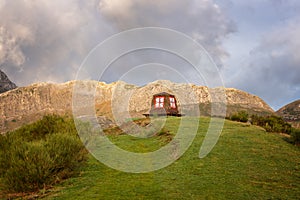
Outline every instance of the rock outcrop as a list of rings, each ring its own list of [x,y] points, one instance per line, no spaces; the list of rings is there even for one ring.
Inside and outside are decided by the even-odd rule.
[[[17,87],[14,83],[10,81],[6,74],[0,70],[0,93],[2,93],[16,88]]]
[[[258,97],[236,89],[227,89],[217,88],[211,89],[203,86],[199,86],[191,84],[180,84],[161,80],[150,83],[146,86],[140,87],[122,82],[117,82],[109,84],[95,81],[71,81],[63,84],[41,83],[37,83],[26,87],[22,87],[0,94],[0,132],[5,132],[36,120],[40,118],[44,115],[53,113],[58,114],[71,114],[73,112],[78,116],[84,116],[89,109],[91,114],[96,114],[99,118],[101,115],[101,122],[105,123],[105,118],[107,118],[109,124],[120,116],[124,119],[143,116],[142,114],[150,110],[152,96],[157,93],[166,92],[174,94],[177,98],[181,111],[187,104],[200,105],[200,113],[203,115],[210,115],[211,101],[227,105],[227,115],[241,109],[258,113],[272,113],[274,112],[263,100]],[[72,106],[77,108],[73,110]]]
[[[296,128],[300,128],[300,99],[280,108],[276,113],[280,116],[283,117],[284,120],[290,123]]]

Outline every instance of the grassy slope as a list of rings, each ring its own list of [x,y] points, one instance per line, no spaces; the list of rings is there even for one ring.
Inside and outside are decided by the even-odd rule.
[[[80,177],[69,179],[55,189],[57,191],[46,198],[48,199],[168,199],[296,199],[300,197],[300,149],[285,142],[279,134],[268,134],[261,129],[253,126],[227,121],[222,134],[217,144],[211,153],[203,159],[198,158],[199,150],[208,126],[209,120],[208,118],[201,119],[199,132],[191,147],[181,158],[171,165],[163,169],[151,173],[141,174],[134,174],[126,173],[114,170],[107,167],[91,157],[87,165],[84,169]],[[135,151],[141,151],[157,149],[161,145],[166,142],[163,138],[154,138],[146,140],[138,139],[123,135],[113,137],[110,139],[123,148]],[[168,123],[166,129],[170,130],[174,129],[174,125],[178,119],[170,118]]]

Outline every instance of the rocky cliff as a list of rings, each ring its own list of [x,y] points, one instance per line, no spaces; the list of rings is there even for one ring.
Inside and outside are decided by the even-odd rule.
[[[212,98],[215,103],[227,104],[227,115],[241,109],[257,113],[273,113],[273,111],[263,100],[258,97],[236,89],[227,89],[217,88],[211,89],[203,86],[199,86],[191,84],[183,84],[173,83],[169,81],[157,81],[150,83],[146,86],[140,87],[122,82],[117,82],[109,84],[95,81],[73,81],[61,84],[41,83],[31,85],[27,87],[22,87],[0,94],[0,132],[4,132],[18,127],[22,125],[36,120],[49,113],[64,114],[72,114],[72,105],[77,108],[75,112],[77,116],[85,115],[87,110],[92,110],[104,123],[106,119],[113,122],[121,114],[123,118],[138,117],[142,117],[142,114],[148,112],[151,106],[151,100],[153,95],[157,93],[164,92],[172,93],[177,97],[180,109],[185,105],[192,104],[200,105],[200,113],[203,115],[209,115],[211,111],[210,109]],[[224,95],[218,95],[221,91],[223,91]]]
[[[297,100],[285,106],[284,106],[276,112],[279,116],[283,117],[284,120],[292,124],[294,127],[299,128],[300,128],[300,100]]]
[[[2,93],[16,88],[17,87],[14,83],[10,81],[6,74],[0,70],[0,93]]]

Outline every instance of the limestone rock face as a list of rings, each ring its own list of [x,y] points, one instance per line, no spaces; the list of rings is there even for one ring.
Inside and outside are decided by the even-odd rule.
[[[22,87],[0,94],[0,113],[1,117],[0,126],[0,130],[6,130],[17,127],[24,124],[32,122],[40,118],[44,115],[48,113],[53,113],[62,114],[70,110],[71,106],[71,87],[68,87],[68,84],[60,85],[51,84],[43,83],[38,84],[34,84],[30,86],[26,87]]]
[[[251,109],[255,111],[260,111],[258,110],[264,111],[267,113],[274,113],[273,109],[265,102],[259,97],[254,95],[252,95],[246,92],[232,88],[227,88],[226,91],[228,105],[237,105],[246,108]]]
[[[6,74],[0,70],[0,93],[2,93],[16,88],[17,87],[14,83],[10,81]]]
[[[227,112],[233,107],[238,109],[255,110],[270,113],[274,112],[263,100],[258,97],[236,89],[215,88],[211,89],[203,86],[199,86],[191,84],[181,84],[168,81],[159,80],[148,84],[146,86],[140,87],[122,82],[115,82],[110,84],[94,81],[71,81],[63,84],[41,83],[37,83],[26,87],[22,87],[0,94],[0,132],[5,132],[39,119],[46,114],[70,114],[74,113],[78,116],[85,116],[88,110],[89,115],[94,115],[101,116],[101,122],[108,124],[116,120],[120,115],[122,119],[137,117],[141,117],[150,110],[152,96],[157,93],[166,92],[176,95],[180,111],[186,105],[208,105],[212,102],[222,103],[227,105]]]

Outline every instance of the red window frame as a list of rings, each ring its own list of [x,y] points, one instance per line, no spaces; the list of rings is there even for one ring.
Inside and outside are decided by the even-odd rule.
[[[169,97],[170,103],[170,107],[172,108],[176,108],[175,98],[173,97]]]
[[[163,108],[164,106],[164,99],[166,99],[162,96],[159,96],[155,97],[155,108]]]

